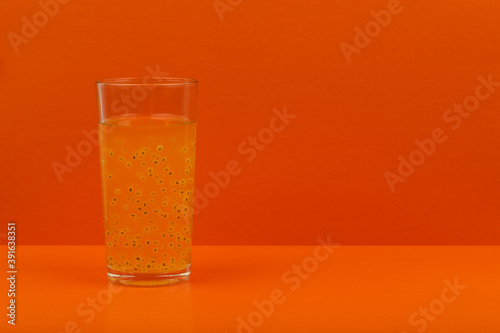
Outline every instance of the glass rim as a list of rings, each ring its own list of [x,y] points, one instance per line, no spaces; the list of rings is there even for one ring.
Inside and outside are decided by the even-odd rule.
[[[118,78],[102,79],[95,81],[97,86],[103,85],[123,87],[130,86],[143,86],[147,85],[158,86],[189,85],[193,85],[198,84],[198,80],[187,78],[159,77],[124,77],[122,78]],[[149,82],[153,80],[157,82]]]

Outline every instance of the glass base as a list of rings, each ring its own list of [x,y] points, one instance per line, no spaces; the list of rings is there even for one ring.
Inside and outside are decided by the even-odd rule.
[[[145,287],[168,286],[180,284],[188,280],[190,276],[190,266],[188,266],[184,269],[170,272],[160,273],[128,273],[117,271],[108,267],[107,270],[108,279],[112,282],[120,285],[129,286]]]

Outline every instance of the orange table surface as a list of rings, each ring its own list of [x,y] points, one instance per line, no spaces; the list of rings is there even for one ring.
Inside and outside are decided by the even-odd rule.
[[[195,246],[193,250],[192,275],[189,283],[177,286],[149,288],[119,287],[109,284],[106,277],[104,247],[94,246],[18,246],[17,251],[16,309],[16,326],[9,325],[5,314],[1,316],[0,332],[242,332],[408,332],[472,332],[491,333],[500,332],[500,247],[434,246],[344,246],[324,248],[319,246]],[[6,305],[9,286],[4,278],[0,292]],[[0,246],[3,253],[7,252],[6,246]]]

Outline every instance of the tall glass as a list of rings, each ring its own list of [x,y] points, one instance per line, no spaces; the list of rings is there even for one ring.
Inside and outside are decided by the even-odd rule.
[[[190,274],[194,188],[196,130],[197,80],[155,77],[100,80],[96,81],[99,117],[99,141],[105,229],[105,241],[108,277],[111,281],[125,285],[147,286],[166,285],[188,280]]]

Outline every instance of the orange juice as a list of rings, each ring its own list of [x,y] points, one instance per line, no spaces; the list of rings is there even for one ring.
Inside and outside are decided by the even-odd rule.
[[[145,274],[161,274],[189,270],[191,259],[192,229],[192,220],[194,189],[196,122],[190,122],[184,117],[169,115],[141,117],[127,116],[112,118],[100,125],[100,138],[104,208],[106,254],[109,272],[123,275],[129,273],[136,275]]]

